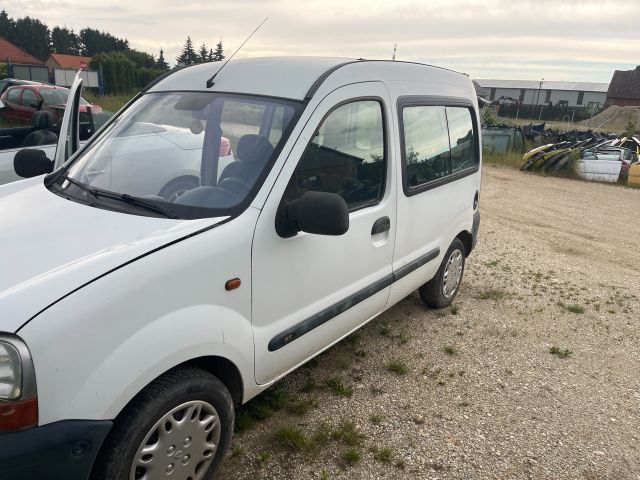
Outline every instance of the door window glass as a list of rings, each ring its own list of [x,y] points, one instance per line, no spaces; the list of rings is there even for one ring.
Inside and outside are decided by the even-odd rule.
[[[448,124],[451,148],[451,168],[452,174],[474,166],[478,163],[476,151],[471,110],[464,107],[446,107],[447,120]]]
[[[415,106],[413,107],[406,107],[402,110],[404,131],[404,151],[406,162],[405,180],[409,188],[417,186],[447,176],[449,169],[449,163],[450,149],[445,108],[441,106]]]
[[[13,103],[19,103],[21,90],[20,88],[10,88],[7,94],[7,101]]]
[[[307,148],[303,154],[290,183],[286,197],[290,200],[301,197],[306,191],[316,191],[336,193],[342,196],[351,210],[376,202],[380,199],[383,193],[386,163],[384,131],[382,109],[379,102],[372,100],[350,102],[332,111],[321,124]]]
[[[22,105],[29,107],[37,108],[38,106],[38,100],[36,94],[30,90],[26,89],[24,91],[23,89],[22,101]]]

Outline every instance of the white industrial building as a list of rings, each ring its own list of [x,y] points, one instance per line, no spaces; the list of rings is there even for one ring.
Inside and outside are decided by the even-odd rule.
[[[554,106],[577,107],[585,108],[589,110],[596,110],[605,104],[609,84],[605,83],[579,82],[551,81],[503,80],[474,80],[478,96],[492,102],[504,97],[508,97],[518,101],[522,105],[546,105],[550,103]]]

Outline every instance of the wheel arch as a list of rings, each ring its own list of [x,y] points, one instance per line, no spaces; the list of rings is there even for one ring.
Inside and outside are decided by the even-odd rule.
[[[473,248],[473,235],[468,230],[463,230],[457,234],[455,238],[460,239],[463,244],[465,251],[465,257],[469,256]]]

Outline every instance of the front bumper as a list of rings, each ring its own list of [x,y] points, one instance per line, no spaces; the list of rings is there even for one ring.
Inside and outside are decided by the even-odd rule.
[[[95,459],[101,445],[112,425],[112,421],[76,420],[69,420],[54,423],[18,432],[0,433],[0,479],[5,480],[87,480]]]

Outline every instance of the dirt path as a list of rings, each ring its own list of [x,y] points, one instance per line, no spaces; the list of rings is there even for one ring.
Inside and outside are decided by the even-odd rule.
[[[226,479],[375,479],[379,478],[500,479],[640,479],[640,221],[640,190],[523,174],[513,169],[484,167],[480,243],[467,264],[463,287],[453,308],[438,312],[425,309],[415,293],[356,334],[287,378],[266,396],[250,402],[240,413],[242,420],[264,416],[237,435],[219,478]]]

